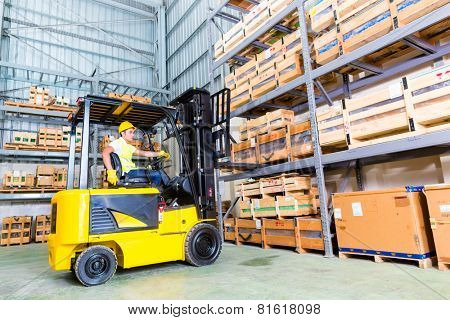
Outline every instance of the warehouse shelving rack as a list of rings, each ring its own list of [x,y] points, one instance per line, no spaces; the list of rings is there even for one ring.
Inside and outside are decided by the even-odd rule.
[[[298,11],[302,48],[304,74],[292,81],[240,107],[230,113],[230,117],[250,117],[249,112],[263,106],[269,101],[293,90],[301,85],[306,85],[308,101],[292,108],[295,113],[309,110],[314,151],[313,157],[285,163],[267,166],[242,173],[221,176],[220,170],[216,168],[216,190],[220,190],[220,183],[253,177],[314,168],[316,175],[320,198],[320,205],[326,257],[333,257],[330,227],[332,212],[329,208],[324,179],[324,168],[342,165],[355,168],[359,188],[363,190],[363,183],[360,171],[362,162],[368,160],[373,163],[387,161],[404,157],[410,158],[425,154],[442,152],[442,148],[435,146],[450,146],[450,130],[436,132],[324,155],[319,144],[317,123],[315,114],[317,104],[324,102],[331,104],[332,100],[340,97],[351,96],[351,91],[372,85],[416,67],[443,57],[450,53],[450,44],[439,46],[433,46],[417,38],[412,34],[450,18],[450,3],[434,11],[367,44],[324,65],[313,69],[311,63],[305,13],[305,0],[295,0],[276,15],[265,21],[264,25],[215,61],[213,49],[213,25],[217,26],[215,18],[225,19],[232,22],[240,19],[222,11],[226,7],[237,9],[226,0],[217,7],[211,10],[208,19],[209,79],[210,89],[214,93],[214,71],[254,43],[257,39],[275,26],[286,16],[296,10]],[[420,56],[383,69],[358,61],[363,57],[400,41],[424,53]],[[345,80],[342,87],[326,92],[317,80],[320,76],[328,74],[345,66],[352,66],[367,72],[372,75],[350,83]],[[220,191],[217,191],[218,211],[222,212]],[[321,94],[316,100],[315,84]],[[219,214],[219,224],[222,229],[222,216]],[[348,175],[341,184],[347,184]],[[258,1],[251,1],[257,5]],[[244,8],[238,11],[245,12]],[[231,212],[233,205],[227,213]]]

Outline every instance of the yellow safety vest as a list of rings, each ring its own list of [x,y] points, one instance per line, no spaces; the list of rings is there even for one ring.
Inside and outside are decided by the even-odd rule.
[[[115,150],[115,151],[118,155],[121,162],[122,168],[122,172],[125,173],[129,172],[131,169],[135,169],[136,165],[132,162],[132,158],[133,154],[136,149],[135,147],[129,144],[121,137],[117,140],[118,144],[119,142],[120,150]]]

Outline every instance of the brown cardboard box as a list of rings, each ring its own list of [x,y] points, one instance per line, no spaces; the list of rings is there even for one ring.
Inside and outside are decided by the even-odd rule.
[[[37,166],[36,175],[39,176],[53,176],[55,173],[55,169],[53,166],[49,165],[39,165]]]
[[[450,184],[442,184],[438,185],[433,185],[425,186],[425,193],[427,200],[430,217],[431,227],[432,231],[438,259],[438,265],[440,270],[448,270],[450,267]]]
[[[57,169],[54,176],[54,185],[52,185],[56,188],[66,188],[67,184],[67,169],[63,168],[64,169]]]
[[[37,176],[36,181],[36,187],[52,187],[54,183],[54,177],[53,175],[51,176]]]
[[[414,259],[423,259],[428,257],[434,250],[425,196],[420,190],[412,192],[411,187],[394,189],[333,194],[333,204],[338,242],[340,251],[384,256],[393,256]]]

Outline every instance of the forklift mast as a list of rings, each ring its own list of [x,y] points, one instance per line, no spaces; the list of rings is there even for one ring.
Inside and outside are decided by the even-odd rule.
[[[215,144],[213,132],[214,122],[214,114],[212,109],[210,93],[206,90],[202,89],[189,89],[169,104],[177,107],[177,113],[176,122],[181,138],[187,160],[192,176],[192,180],[194,184],[193,189],[197,191],[197,202],[203,218],[212,219],[216,219],[215,200],[215,182],[214,178],[215,158]],[[182,173],[190,174],[183,165]]]

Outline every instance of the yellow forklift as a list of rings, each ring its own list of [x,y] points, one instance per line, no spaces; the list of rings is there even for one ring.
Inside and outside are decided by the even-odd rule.
[[[53,270],[71,270],[79,281],[86,286],[100,285],[106,282],[115,274],[117,267],[128,268],[172,261],[185,261],[195,266],[204,266],[214,263],[220,255],[222,244],[221,225],[222,215],[217,219],[214,176],[215,158],[229,154],[229,144],[223,144],[229,137],[229,90],[218,93],[211,97],[208,91],[199,89],[190,89],[173,101],[167,107],[122,101],[118,99],[90,95],[79,99],[77,111],[69,117],[72,127],[70,138],[68,180],[68,189],[57,193],[52,199],[51,230],[48,242],[49,263]],[[122,174],[120,160],[116,154],[111,153],[111,162],[119,178],[118,187],[105,189],[88,189],[90,149],[89,145],[90,125],[97,124],[116,126],[123,121],[129,121],[147,133],[154,131],[156,126],[165,130],[166,136],[176,139],[181,157],[180,174],[171,178],[163,169],[163,159],[156,159],[147,168],[132,170],[126,174]],[[75,130],[80,122],[83,127],[80,168],[79,189],[73,189],[75,162]],[[213,104],[218,105],[214,116]]]

